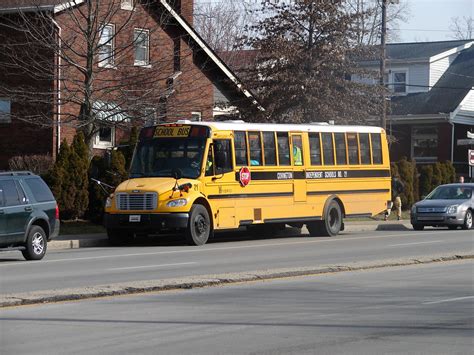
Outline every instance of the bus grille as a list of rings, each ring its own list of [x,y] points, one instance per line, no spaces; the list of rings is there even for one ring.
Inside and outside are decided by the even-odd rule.
[[[153,210],[157,208],[157,193],[148,193],[136,194],[118,193],[117,196],[117,209],[123,211],[146,210]]]

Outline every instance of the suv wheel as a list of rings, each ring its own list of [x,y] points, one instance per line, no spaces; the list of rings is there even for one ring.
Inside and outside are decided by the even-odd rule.
[[[33,225],[28,234],[25,246],[27,248],[21,252],[26,260],[41,260],[44,256],[46,252],[47,246],[47,238],[46,234],[43,229],[39,226]]]

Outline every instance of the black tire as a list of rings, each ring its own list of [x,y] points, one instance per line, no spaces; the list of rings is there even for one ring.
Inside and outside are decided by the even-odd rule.
[[[47,236],[44,230],[39,226],[33,225],[28,233],[27,239],[25,245],[26,249],[21,251],[23,255],[26,260],[41,260],[44,256],[46,252],[47,248]]]
[[[134,234],[130,232],[117,229],[111,229],[107,228],[107,233],[108,239],[110,244],[114,246],[122,246],[132,242],[133,238],[134,238]]]
[[[468,230],[472,228],[473,224],[473,214],[471,210],[467,210],[466,213],[463,225],[462,224],[462,229],[464,230]]]
[[[330,202],[328,207],[325,213],[324,218],[320,226],[320,232],[322,236],[336,236],[341,229],[343,221],[342,220],[342,212],[339,203],[334,200]]]
[[[459,227],[456,225],[448,225],[448,229],[453,230],[455,230]]]
[[[414,230],[418,231],[422,231],[424,229],[424,225],[418,224],[412,224]]]
[[[203,205],[197,204],[191,208],[188,225],[185,234],[186,241],[189,245],[198,246],[205,245],[212,233],[212,225],[210,219],[209,214],[206,208]]]

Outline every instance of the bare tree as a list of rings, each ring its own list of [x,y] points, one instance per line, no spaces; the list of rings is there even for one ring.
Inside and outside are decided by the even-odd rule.
[[[228,0],[216,2],[197,2],[195,7],[194,22],[195,27],[198,32],[209,45],[217,52],[228,52],[233,51],[242,47],[242,38],[246,32],[246,27],[255,21],[252,11],[253,2],[246,0]]]
[[[351,14],[359,14],[358,19],[354,24],[354,28],[356,32],[356,43],[360,45],[375,45],[379,44],[382,24],[382,0],[347,0],[345,3],[346,11]],[[407,2],[396,2],[388,1],[387,12],[387,40],[393,42],[399,39],[397,31],[400,22],[406,22],[409,11],[409,7]]]
[[[209,94],[201,87],[204,83],[201,71],[194,65],[192,49],[184,44],[183,36],[170,16],[158,2],[149,0],[135,1],[135,8],[128,12],[121,10],[121,0],[64,0],[62,11],[58,12],[43,7],[45,0],[37,0],[34,11],[19,9],[0,18],[1,53],[0,58],[0,96],[10,97],[23,108],[15,118],[39,125],[68,127],[82,130],[90,147],[95,136],[102,127],[129,125],[132,118],[151,119],[176,118],[196,108]],[[163,45],[162,32],[169,34],[170,47],[175,49],[169,54],[151,50]],[[49,3],[62,3],[56,0]]]
[[[249,117],[249,119],[262,119],[280,122],[305,122],[335,120],[340,123],[349,122],[360,122],[366,120],[369,116],[378,114],[380,109],[379,94],[380,87],[347,80],[352,75],[374,78],[378,73],[364,70],[356,65],[355,60],[367,49],[361,46],[354,46],[356,36],[355,25],[361,15],[356,13],[350,13],[346,11],[344,0],[317,2],[311,0],[287,3],[264,1],[262,2],[261,19],[253,29],[256,34],[247,38],[247,44],[260,52],[257,65],[248,72],[247,79],[260,98],[266,110],[267,117]]]
[[[463,16],[462,18],[458,17],[453,17],[451,20],[450,29],[452,32],[451,37],[455,39],[462,40],[468,40],[474,38],[474,18],[471,16]]]

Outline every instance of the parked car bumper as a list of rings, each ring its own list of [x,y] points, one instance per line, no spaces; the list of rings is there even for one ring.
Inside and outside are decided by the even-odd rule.
[[[464,222],[464,213],[450,214],[441,214],[416,214],[411,216],[411,224],[425,225],[430,226],[441,226],[458,225],[462,225]]]
[[[59,236],[60,228],[60,221],[58,220],[55,221],[54,226],[49,236],[48,240],[51,240],[57,238]]]
[[[113,229],[128,230],[136,232],[150,233],[157,232],[164,230],[183,229],[188,227],[189,213],[170,213],[148,214],[114,214],[106,213],[104,217],[104,224],[107,229]]]

